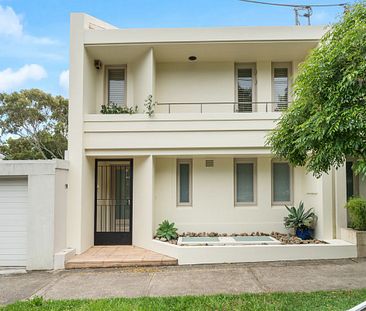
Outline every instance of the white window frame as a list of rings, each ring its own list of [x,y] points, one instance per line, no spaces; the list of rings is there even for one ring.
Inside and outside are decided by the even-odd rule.
[[[288,102],[287,100],[288,106],[288,108],[292,100],[292,84],[293,80],[292,79],[293,75],[292,68],[292,62],[272,62],[271,77],[271,90],[272,96],[271,94],[272,102],[275,103],[275,101],[276,103],[274,85],[275,87],[274,78],[274,74],[275,68],[287,68],[288,70]],[[277,107],[273,105],[272,107],[272,111],[276,111]]]
[[[105,89],[104,96],[104,102],[106,106],[109,102],[108,100],[109,98],[109,69],[124,69],[124,77],[125,89],[123,103],[122,107],[127,107],[127,65],[105,65],[104,68],[104,77],[105,75],[104,82],[104,91]]]
[[[243,158],[245,159],[234,159],[234,205],[237,206],[252,206],[257,204],[257,160],[255,159]],[[237,164],[240,164],[238,163],[253,164],[253,201],[251,202],[238,202],[237,199]]]
[[[258,111],[255,102],[256,104],[257,98],[257,74],[256,63],[239,63],[235,64],[235,102],[239,104],[238,91],[238,70],[241,69],[252,69],[252,78],[253,82],[252,91],[252,112]]]
[[[177,177],[176,182],[177,186],[176,189],[176,198],[177,206],[192,206],[192,200],[193,178],[192,174],[193,168],[193,163],[192,159],[177,159],[176,164],[176,175]],[[189,202],[180,202],[180,164],[189,164]]]
[[[293,186],[294,180],[294,170],[292,165],[287,161],[279,160],[274,158],[271,162],[271,198],[272,206],[277,206],[292,205],[293,203],[294,189],[294,184]],[[276,163],[286,163],[289,165],[290,171],[290,201],[275,201],[274,198],[274,164]]]

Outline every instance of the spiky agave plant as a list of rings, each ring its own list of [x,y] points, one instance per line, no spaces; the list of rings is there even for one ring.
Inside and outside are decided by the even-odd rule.
[[[177,234],[178,229],[175,227],[175,223],[169,223],[169,221],[168,220],[164,220],[159,226],[156,233],[156,237],[160,238],[164,238],[168,241],[174,239],[176,239],[178,236],[178,232]]]
[[[288,216],[284,217],[284,224],[287,229],[294,228],[296,231],[296,229],[300,229],[311,228],[314,224],[317,218],[312,208],[306,211],[305,210],[303,201],[300,201],[298,208],[294,207],[295,206],[289,207],[286,204],[285,206],[289,213]]]

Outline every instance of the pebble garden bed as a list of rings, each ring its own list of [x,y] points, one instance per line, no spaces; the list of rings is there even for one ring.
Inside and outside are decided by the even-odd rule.
[[[324,241],[316,239],[308,240],[303,240],[293,235],[276,232],[268,233],[259,232],[245,233],[232,233],[232,234],[212,232],[201,232],[197,233],[193,232],[185,232],[178,237],[225,237],[248,236],[269,236],[274,238],[281,242],[282,245],[291,244],[328,244]],[[175,239],[168,241],[164,238],[153,237],[157,240],[168,243],[177,245],[178,239]]]

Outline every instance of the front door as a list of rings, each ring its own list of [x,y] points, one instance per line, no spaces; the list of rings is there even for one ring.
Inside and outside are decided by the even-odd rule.
[[[132,160],[96,160],[95,187],[95,224],[94,245],[128,245],[132,244],[132,170],[133,164]]]

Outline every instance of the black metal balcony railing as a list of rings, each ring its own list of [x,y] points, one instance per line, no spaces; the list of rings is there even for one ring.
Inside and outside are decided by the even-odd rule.
[[[230,110],[235,113],[241,113],[264,112],[282,112],[286,110],[291,102],[284,101],[279,102],[206,102],[188,103],[182,102],[168,103],[166,102],[162,103],[158,102],[157,104],[158,106],[167,107],[168,113],[174,113],[173,107],[179,108],[190,107],[195,108],[197,106],[200,113],[214,112],[220,112],[211,109],[208,111],[208,106],[221,106],[228,107],[233,106]],[[229,110],[224,110],[226,112]]]

